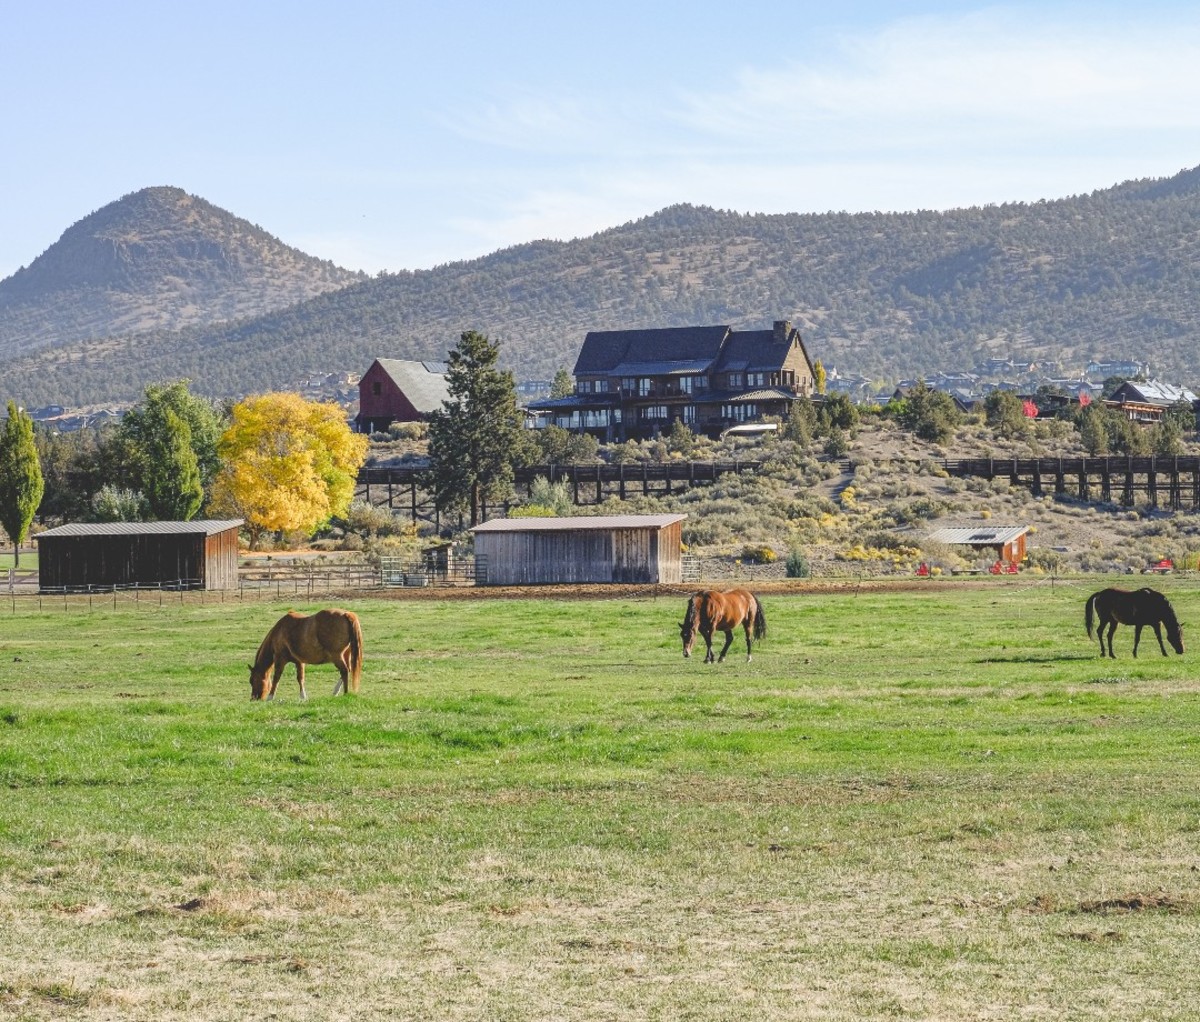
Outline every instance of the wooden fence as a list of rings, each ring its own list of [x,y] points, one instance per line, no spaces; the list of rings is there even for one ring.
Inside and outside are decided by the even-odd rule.
[[[597,504],[612,496],[624,500],[629,494],[668,495],[699,485],[710,484],[725,474],[757,471],[762,463],[756,460],[730,460],[710,462],[680,461],[577,465],[538,465],[516,469],[513,485],[518,495],[528,496],[534,480],[540,477],[555,483],[565,483],[575,505]],[[357,478],[356,497],[377,506],[385,506],[395,514],[402,515],[414,522],[430,521],[440,533],[444,520],[434,505],[425,468],[406,466],[362,468]],[[507,502],[483,507],[483,519],[506,514],[512,505]],[[456,516],[450,525],[460,524],[460,516]]]
[[[975,476],[989,479],[1006,478],[1014,485],[1027,486],[1036,496],[1048,492],[1073,495],[1083,500],[1132,506],[1140,500],[1152,507],[1200,509],[1200,456],[1166,456],[1148,457],[1113,456],[1107,457],[1008,459],[991,458],[946,460],[944,468],[952,476]]]

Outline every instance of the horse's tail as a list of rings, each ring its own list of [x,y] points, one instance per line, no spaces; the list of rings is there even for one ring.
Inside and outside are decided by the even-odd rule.
[[[767,633],[767,623],[764,610],[757,596],[754,596],[755,612],[755,616],[753,626],[753,634],[756,639],[764,639]]]
[[[350,691],[357,693],[359,691],[363,658],[363,643],[360,623],[357,615],[352,612],[347,612],[350,628]]]
[[[1085,622],[1088,638],[1092,637],[1093,633],[1094,613],[1095,603],[1099,594],[1097,593],[1091,595],[1088,599],[1085,606]]]

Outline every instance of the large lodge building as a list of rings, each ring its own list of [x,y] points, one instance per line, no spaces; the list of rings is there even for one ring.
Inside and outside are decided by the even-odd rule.
[[[724,325],[713,326],[588,332],[574,368],[575,391],[571,396],[529,402],[528,409],[539,427],[555,425],[577,432],[589,432],[606,442],[648,438],[669,429],[677,418],[697,432],[715,437],[728,428],[770,416],[786,418],[794,399],[814,394],[814,369],[798,330],[786,321],[776,321],[771,330],[736,330]]]

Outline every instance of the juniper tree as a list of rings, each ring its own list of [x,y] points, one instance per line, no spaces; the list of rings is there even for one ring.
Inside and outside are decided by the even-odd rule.
[[[430,477],[438,510],[469,510],[471,526],[478,524],[484,502],[504,498],[511,490],[514,465],[525,460],[527,444],[512,372],[497,369],[499,346],[477,331],[466,331],[449,355],[446,379],[449,396],[430,417],[429,436]]]

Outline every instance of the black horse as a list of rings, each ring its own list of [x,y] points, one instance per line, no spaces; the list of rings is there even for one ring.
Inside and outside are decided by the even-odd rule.
[[[1135,630],[1133,654],[1136,658],[1142,628],[1147,625],[1153,628],[1164,656],[1168,655],[1163,642],[1160,625],[1165,625],[1169,642],[1177,654],[1183,654],[1184,648],[1181,626],[1168,600],[1158,591],[1148,588],[1130,591],[1110,587],[1094,594],[1086,602],[1085,620],[1088,636],[1092,637],[1094,615],[1099,621],[1098,635],[1101,655],[1105,655],[1105,628],[1107,627],[1108,657],[1115,658],[1112,649],[1112,638],[1118,624],[1134,625]]]

